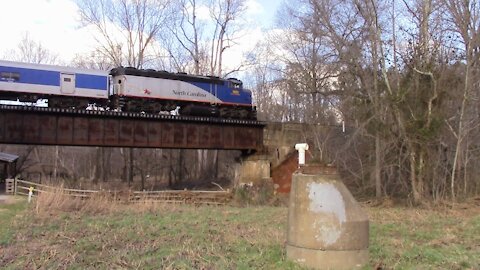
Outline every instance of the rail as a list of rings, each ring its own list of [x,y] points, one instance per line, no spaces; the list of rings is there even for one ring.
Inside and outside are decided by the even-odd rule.
[[[99,116],[104,117],[126,118],[141,119],[171,120],[188,122],[192,122],[224,124],[259,126],[265,126],[264,122],[254,120],[232,119],[219,118],[202,116],[171,115],[156,114],[140,112],[129,112],[113,111],[91,110],[77,109],[57,108],[41,107],[35,106],[13,105],[0,104],[0,111],[23,112],[48,113],[67,115]]]
[[[107,197],[113,201],[120,201],[130,203],[152,202],[167,203],[193,204],[224,205],[230,202],[233,196],[229,190],[225,191],[210,191],[176,190],[152,191],[107,191],[74,189],[55,187],[23,180],[16,179],[13,184],[14,188],[14,194],[28,196],[29,188],[33,187],[33,195],[34,197],[41,193],[56,193],[75,198],[84,199],[88,199],[95,195],[100,194]]]

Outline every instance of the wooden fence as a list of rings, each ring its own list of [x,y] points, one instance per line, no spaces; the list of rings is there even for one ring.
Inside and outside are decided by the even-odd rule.
[[[147,201],[159,201],[171,203],[185,203],[196,204],[200,203],[215,204],[222,205],[228,203],[232,198],[231,192],[227,191],[204,191],[176,190],[166,190],[164,191],[137,191],[133,192],[133,196],[130,197],[130,201],[138,202]]]
[[[29,188],[33,186],[33,196],[36,196],[40,193],[59,193],[63,195],[83,199],[87,199],[95,195],[106,196],[115,201],[121,201],[133,203],[144,202],[182,203],[187,204],[199,204],[222,205],[226,204],[232,200],[232,194],[229,190],[225,191],[203,191],[181,190],[147,191],[108,191],[69,189],[67,188],[55,187],[22,180],[14,180],[13,187],[13,193],[16,194],[28,196]]]

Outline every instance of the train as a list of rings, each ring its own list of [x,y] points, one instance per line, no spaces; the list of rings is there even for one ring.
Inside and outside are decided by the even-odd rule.
[[[16,62],[0,60],[0,100],[7,100],[25,103],[35,103],[40,100],[46,100],[48,107],[57,108],[91,109],[128,112],[140,112],[156,114],[172,114],[240,119],[256,120],[256,109],[252,101],[252,94],[250,90],[243,88],[243,82],[235,78],[222,78],[214,76],[195,75],[184,73],[175,73],[150,69],[138,69],[131,67],[117,67],[107,71],[84,69],[51,65]]]

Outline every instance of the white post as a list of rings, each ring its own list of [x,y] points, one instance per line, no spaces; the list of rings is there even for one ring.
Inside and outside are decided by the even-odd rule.
[[[305,151],[308,150],[308,144],[306,143],[299,143],[295,145],[295,149],[299,152],[299,166],[305,165]]]
[[[29,188],[28,199],[28,203],[30,203],[32,199],[33,193],[34,188],[32,187]]]

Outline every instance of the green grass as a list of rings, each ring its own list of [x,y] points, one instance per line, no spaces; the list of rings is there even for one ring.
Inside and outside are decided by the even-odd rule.
[[[447,213],[443,212],[398,208],[388,209],[378,208],[369,210],[373,216],[373,224],[371,224],[370,254],[372,263],[381,263],[389,268],[400,269],[480,269],[480,228],[478,223],[480,218],[478,209],[461,213],[451,211]]]
[[[38,268],[54,269],[66,267],[70,269],[160,269],[303,269],[285,259],[285,240],[287,209],[283,207],[252,207],[246,208],[218,207],[169,206],[147,211],[125,209],[106,214],[66,213],[52,213],[40,216],[34,215],[33,209],[25,209],[24,202],[14,205],[0,206],[7,211],[0,211],[1,224],[15,224],[9,229],[0,231],[4,248],[0,254],[0,268],[13,269]],[[366,269],[381,265],[388,269],[480,269],[480,212],[456,213],[397,208],[369,208],[370,222],[370,262]],[[17,215],[23,211],[24,217]]]
[[[203,268],[228,269],[301,269],[286,261],[283,245],[284,239],[286,208],[259,208],[205,207],[173,206],[173,210],[166,208],[153,212],[141,213],[130,210],[94,216],[82,214],[56,215],[45,217],[35,217],[31,222],[25,221],[17,226],[16,241],[10,245],[8,251],[13,254],[7,258],[0,258],[7,268],[16,269],[34,266],[48,268],[60,267],[102,269],[121,268],[157,269],[161,267],[176,269],[199,269]]]
[[[26,208],[26,204],[25,200],[19,200],[11,204],[0,204],[0,247],[8,245],[12,241],[15,230],[15,226],[14,222],[16,215],[22,212]]]

